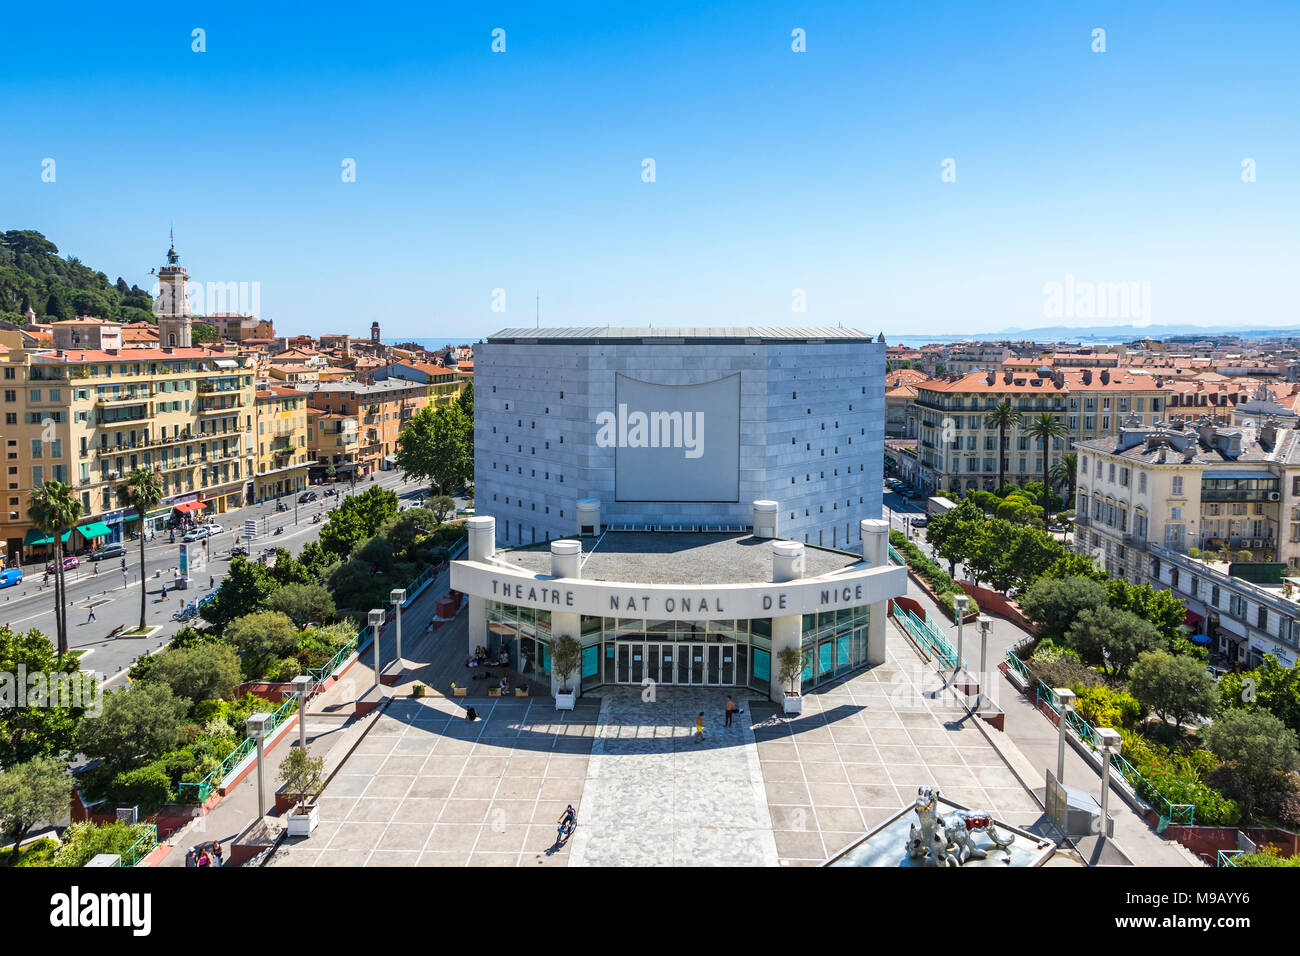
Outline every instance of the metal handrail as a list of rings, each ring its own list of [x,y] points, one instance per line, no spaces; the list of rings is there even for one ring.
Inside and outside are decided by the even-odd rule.
[[[138,866],[157,845],[157,827],[153,824],[141,824],[146,828],[144,833],[123,853],[122,858],[123,865],[129,867]]]

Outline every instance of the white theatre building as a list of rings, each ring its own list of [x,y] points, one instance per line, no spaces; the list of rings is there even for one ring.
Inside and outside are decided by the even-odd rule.
[[[788,645],[809,651],[802,685],[811,687],[883,659],[886,601],[905,591],[905,570],[888,564],[886,523],[880,519],[884,428],[884,344],[849,329],[522,329],[502,331],[475,348],[475,498],[479,514],[470,521],[469,553],[452,567],[452,587],[470,597],[469,648],[507,646],[517,669],[553,684],[549,650],[552,637],[573,635],[583,646],[580,688],[644,682],[750,688],[780,698],[774,655]]]

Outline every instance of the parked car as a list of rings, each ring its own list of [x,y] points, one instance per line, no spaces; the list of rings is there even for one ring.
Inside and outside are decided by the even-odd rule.
[[[210,522],[204,526],[208,531],[209,535],[215,535],[223,532],[224,528],[220,525],[214,522]]]
[[[318,500],[318,494],[314,491],[304,491],[298,498],[298,503],[306,503]]]
[[[928,526],[928,517],[924,515],[917,515],[912,517],[910,523],[913,528],[923,528]]]
[[[210,532],[208,528],[204,526],[200,526],[195,528],[184,535],[182,540],[185,542],[193,542],[201,540],[209,536]]]
[[[68,555],[64,557],[62,561],[63,569],[65,571],[73,569],[79,566],[79,559],[75,556]],[[56,569],[55,562],[52,561],[47,564],[46,569],[47,573],[54,573]]]
[[[0,571],[0,588],[5,588],[16,585],[22,582],[23,578],[23,574],[21,568],[11,568]]]
[[[113,558],[120,558],[126,555],[126,548],[124,544],[120,542],[113,542],[105,545],[98,550],[90,555],[91,560],[96,561]]]

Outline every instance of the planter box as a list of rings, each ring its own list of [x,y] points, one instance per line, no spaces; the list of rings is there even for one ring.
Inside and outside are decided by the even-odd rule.
[[[576,693],[571,690],[567,691],[558,691],[555,696],[556,706],[556,710],[574,710],[576,701]]]
[[[314,804],[307,807],[307,813],[292,812],[287,818],[287,834],[291,837],[309,837],[319,823],[319,806]]]
[[[802,697],[799,695],[793,695],[786,693],[783,697],[783,713],[788,714],[801,714],[802,710]]]

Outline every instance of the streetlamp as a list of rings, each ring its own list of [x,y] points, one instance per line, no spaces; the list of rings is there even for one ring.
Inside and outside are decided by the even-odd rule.
[[[1067,718],[1067,714],[1073,711],[1076,694],[1068,688],[1055,688],[1053,692],[1059,705],[1059,723],[1057,781],[1063,783],[1063,776]]]
[[[300,675],[291,680],[294,695],[298,700],[299,746],[306,748],[306,736],[305,723],[308,694],[312,681],[308,675]]]
[[[265,759],[264,742],[267,728],[271,715],[266,712],[254,712],[248,716],[246,723],[247,735],[256,740],[256,755],[258,794],[258,814],[259,820],[266,815],[265,790]]]
[[[368,613],[368,623],[372,630],[374,649],[374,663],[375,685],[379,686],[381,669],[380,658],[380,630],[384,622],[385,612],[381,609],[371,609]]]
[[[954,666],[954,681],[963,664],[962,656],[963,646],[963,629],[964,619],[971,599],[966,595],[962,594],[954,597],[954,606],[956,611],[957,625],[957,660]]]
[[[981,641],[980,668],[976,711],[983,709],[983,690],[987,677],[987,653],[988,641],[993,622],[992,618],[987,615],[980,615],[978,619]]]
[[[402,605],[405,601],[407,594],[405,589],[394,588],[390,593],[390,600],[394,606],[396,618],[396,659],[400,662],[402,658],[402,620],[401,615]]]
[[[1110,764],[1112,756],[1118,756],[1122,748],[1122,737],[1116,730],[1109,728],[1097,728],[1095,732],[1102,756],[1101,797],[1101,836],[1105,838],[1109,837],[1109,818],[1108,811],[1110,788]]]

